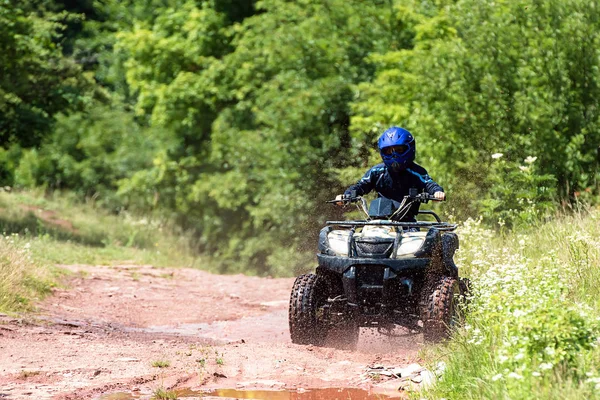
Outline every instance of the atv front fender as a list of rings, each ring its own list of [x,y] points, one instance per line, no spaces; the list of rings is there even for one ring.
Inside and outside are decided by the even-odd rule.
[[[453,259],[454,255],[456,251],[459,247],[459,243],[457,234],[453,233],[445,233],[442,237],[442,256],[444,267],[450,276],[458,279],[458,268],[455,263]]]

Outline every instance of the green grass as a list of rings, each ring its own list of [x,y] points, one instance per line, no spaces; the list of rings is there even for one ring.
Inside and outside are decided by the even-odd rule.
[[[31,309],[33,302],[47,294],[58,281],[57,277],[62,272],[55,266],[63,264],[113,265],[126,263],[152,265],[160,267],[196,267],[201,266],[205,269],[214,269],[214,264],[196,254],[191,247],[191,236],[176,231],[166,220],[137,217],[124,213],[113,215],[90,204],[77,203],[67,195],[44,196],[39,192],[22,192],[10,193],[0,192],[0,312],[11,312]]]
[[[126,213],[119,215],[112,215],[89,204],[76,203],[68,197],[57,194],[47,197],[35,192],[24,192],[12,193],[0,192],[0,231],[5,234],[17,233],[22,236],[39,240],[39,246],[33,246],[35,258],[52,263],[69,263],[78,262],[106,264],[128,260],[138,263],[151,263],[158,266],[192,266],[196,259],[190,246],[191,241],[189,235],[177,232],[165,220],[142,217],[135,217]]]
[[[592,209],[589,213],[568,217],[562,217],[550,223],[525,231],[499,235],[472,222],[463,226],[460,232],[461,249],[456,259],[463,273],[472,278],[474,291],[465,326],[455,333],[451,341],[425,351],[424,356],[433,365],[442,360],[446,363],[446,370],[434,386],[418,396],[426,398],[469,399],[587,399],[600,398],[600,351],[598,347],[600,335],[600,246],[600,211]]]
[[[159,387],[153,392],[153,396],[152,398],[156,400],[176,400],[178,397],[176,392],[167,390],[161,387]]]
[[[19,377],[22,379],[27,379],[31,377],[39,375],[42,372],[38,371],[31,371],[23,370],[19,373]]]
[[[32,302],[49,293],[55,284],[59,272],[54,268],[47,268],[32,258],[31,251],[27,246],[22,244],[16,236],[8,237],[0,236],[0,312],[25,311],[32,309]]]
[[[151,365],[154,367],[159,368],[168,368],[171,364],[172,363],[168,360],[160,359],[162,360],[157,360],[153,361]]]

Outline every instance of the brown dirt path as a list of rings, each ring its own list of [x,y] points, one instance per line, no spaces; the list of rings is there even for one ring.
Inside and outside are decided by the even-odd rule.
[[[402,366],[416,360],[420,335],[391,339],[362,329],[358,350],[354,352],[290,344],[287,322],[287,306],[293,279],[269,279],[239,275],[223,276],[192,269],[168,269],[129,265],[111,266],[63,266],[74,273],[67,282],[69,290],[58,290],[39,306],[39,314],[22,318],[0,315],[0,399],[100,399],[111,393],[126,392],[137,398],[149,398],[156,388],[190,388],[194,390],[218,388],[292,389],[305,388],[386,386],[380,382],[374,382],[365,375],[365,366],[375,364]],[[165,368],[153,367],[155,361],[167,361],[171,364]]]

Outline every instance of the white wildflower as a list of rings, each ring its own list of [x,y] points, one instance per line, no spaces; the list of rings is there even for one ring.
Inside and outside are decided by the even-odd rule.
[[[536,377],[540,377],[541,375],[541,373],[537,371],[533,371],[535,372],[532,372],[532,376]]]
[[[491,381],[496,381],[502,378],[503,377],[502,374],[498,374],[496,375],[491,378],[493,380]]]
[[[510,372],[508,375],[509,378],[517,379],[518,380],[523,379],[523,376],[515,372]]]
[[[532,156],[528,156],[524,161],[525,163],[530,164],[531,164],[537,160],[537,157]]]
[[[529,167],[527,166],[519,166],[519,169],[524,172],[529,171]]]
[[[443,375],[446,369],[446,363],[443,361],[441,361],[436,364],[435,375],[439,377],[439,376]]]
[[[551,363],[541,363],[539,366],[540,370],[548,370],[553,368],[553,364]]]
[[[503,153],[495,153],[490,156],[494,159],[498,159],[502,157],[503,155]]]

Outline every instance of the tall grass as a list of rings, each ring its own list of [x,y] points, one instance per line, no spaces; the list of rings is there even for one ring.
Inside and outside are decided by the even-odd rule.
[[[43,267],[32,259],[31,252],[28,242],[24,244],[16,235],[6,237],[0,235],[0,312],[5,312],[27,310],[31,308],[32,301],[50,292],[53,285],[54,276],[51,270]]]
[[[110,264],[116,262],[146,263],[161,266],[191,266],[201,261],[192,248],[192,238],[184,232],[179,232],[166,219],[143,217],[139,217],[123,212],[118,215],[108,213],[89,204],[78,203],[66,194],[58,194],[47,196],[34,192],[24,192],[12,193],[0,192],[0,233],[9,234],[18,234],[30,241],[33,257],[40,262],[64,264],[77,263]]]
[[[463,268],[463,274],[471,276],[474,289],[465,326],[454,334],[453,339],[427,355],[432,361],[443,357],[447,364],[446,371],[436,385],[420,395],[426,398],[466,399],[580,399],[600,398],[600,352],[598,347],[600,334],[600,263],[600,234],[598,227],[600,212],[593,210],[588,213],[560,219],[525,232],[498,235],[484,228],[476,221],[468,221],[460,230],[462,248],[457,256],[457,263]]]

